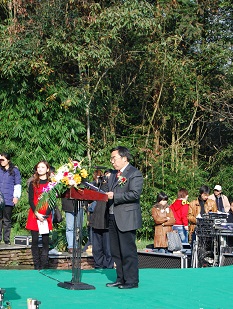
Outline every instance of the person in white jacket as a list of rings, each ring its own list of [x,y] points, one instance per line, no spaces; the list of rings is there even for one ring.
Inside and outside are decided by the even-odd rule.
[[[224,212],[228,213],[230,208],[230,204],[228,199],[227,196],[223,195],[222,192],[222,187],[220,185],[216,185],[214,188],[214,193],[208,197],[211,199],[215,201],[217,205],[218,211],[223,212]]]

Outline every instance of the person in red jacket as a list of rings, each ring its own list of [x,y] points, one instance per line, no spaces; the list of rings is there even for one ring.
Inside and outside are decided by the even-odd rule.
[[[40,161],[35,167],[35,173],[32,180],[29,185],[29,201],[30,207],[29,211],[26,225],[26,229],[31,230],[32,240],[32,244],[31,248],[33,259],[35,269],[43,269],[48,267],[49,238],[49,231],[52,230],[52,217],[51,210],[48,206],[48,203],[46,203],[39,209],[37,209],[37,205],[42,194],[48,186],[50,178],[50,167],[47,161]],[[42,251],[38,246],[39,228],[40,223],[48,227],[43,231],[39,231],[42,235]]]
[[[173,230],[177,230],[180,237],[182,243],[188,243],[188,215],[189,203],[187,202],[188,196],[188,192],[186,189],[182,188],[178,191],[177,198],[174,203],[169,206],[172,210],[176,221],[174,226],[173,224]]]

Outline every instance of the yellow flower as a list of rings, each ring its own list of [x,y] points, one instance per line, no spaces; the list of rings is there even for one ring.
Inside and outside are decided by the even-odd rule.
[[[65,177],[60,181],[66,184],[68,187],[69,183],[69,178],[67,177]]]
[[[75,182],[78,184],[80,184],[82,179],[80,175],[76,174],[75,174],[73,178],[74,178]]]
[[[88,174],[86,170],[84,169],[83,168],[80,172],[80,173],[82,177],[83,178],[87,178]]]

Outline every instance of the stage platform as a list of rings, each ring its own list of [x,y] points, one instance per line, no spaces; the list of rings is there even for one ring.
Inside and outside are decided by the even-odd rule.
[[[157,253],[152,251],[142,250],[138,250],[138,262],[139,268],[187,268],[188,266],[188,257],[186,254],[178,253],[167,254],[163,253]]]
[[[14,245],[16,244],[9,245],[5,245],[4,243],[0,243],[0,269],[34,269],[31,251],[31,245]],[[72,255],[67,252],[56,252],[60,254],[49,254],[49,268],[54,269],[72,269]],[[94,262],[93,258],[92,253],[87,251],[82,253],[81,262],[82,269],[92,269],[94,266]],[[53,250],[49,251],[53,253]]]
[[[151,249],[146,248],[142,250],[138,250],[138,254],[139,268],[164,268],[168,269],[177,268],[191,268],[191,254],[190,249],[184,249],[183,251],[170,254],[165,254],[153,252]],[[0,243],[0,269],[34,269],[33,264],[30,245],[7,245]],[[67,270],[72,269],[72,255],[67,252],[57,252],[58,254],[49,253],[49,268],[54,269],[60,269]],[[93,256],[91,251],[87,250],[87,251],[82,253],[81,258],[81,269],[94,269],[94,261]],[[220,266],[226,266],[233,265],[233,254],[227,252],[222,255]],[[49,251],[52,252],[53,250]]]
[[[92,309],[137,309],[142,308],[165,309],[232,309],[233,295],[231,289],[233,266],[225,266],[227,267],[203,268],[195,269],[191,268],[183,269],[139,269],[139,275],[140,279],[139,288],[128,290],[121,290],[117,288],[109,288],[105,287],[105,283],[115,281],[116,277],[115,270],[82,270],[81,281],[94,286],[95,290],[69,290],[61,288],[57,285],[60,282],[71,281],[71,270],[56,270],[52,269],[40,271],[32,270],[0,270],[0,288],[5,289],[4,302],[9,301],[13,309],[27,308],[27,298],[32,298],[41,302],[39,309],[75,309],[79,308]]]

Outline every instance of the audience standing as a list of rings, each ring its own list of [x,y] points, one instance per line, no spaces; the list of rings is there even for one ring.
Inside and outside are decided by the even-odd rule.
[[[3,210],[2,218],[0,220],[0,242],[3,238],[4,243],[10,246],[10,238],[12,219],[12,214],[14,206],[17,204],[21,196],[21,177],[19,169],[11,162],[10,154],[6,152],[2,152],[0,155],[0,165],[1,163],[0,172],[0,190],[4,197],[5,202],[5,206]]]
[[[156,203],[153,207],[152,210],[152,216],[154,220],[155,224],[154,241],[154,246],[155,252],[166,253],[168,252],[168,248],[167,233],[172,231],[172,227],[175,223],[175,219],[173,213],[168,204],[168,196],[164,192],[160,192],[157,196]]]
[[[230,207],[227,218],[227,222],[229,223],[233,223],[233,202],[231,202]]]
[[[61,199],[62,205],[62,209],[65,213],[66,223],[66,236],[68,252],[71,254],[73,253],[74,229],[74,221],[75,215],[74,211],[75,201],[72,199],[67,198],[63,198]],[[82,228],[83,216],[83,211],[84,213],[83,207],[80,207],[80,208],[77,214],[77,228],[78,230],[81,226]]]
[[[228,199],[227,196],[223,195],[222,192],[222,187],[220,185],[216,185],[214,188],[214,193],[209,196],[209,199],[214,200],[216,202],[217,208],[219,212],[223,212],[227,213],[230,209],[230,204]]]
[[[83,249],[84,252],[92,252],[93,242],[93,228],[91,224],[92,220],[92,217],[97,204],[97,201],[93,201],[89,203],[88,202],[86,206],[87,224],[88,239]],[[93,174],[93,182],[92,180],[91,184],[98,188],[101,185],[101,181],[98,180],[103,178],[103,171],[99,169],[96,169]]]
[[[192,243],[195,238],[195,230],[197,222],[197,218],[202,218],[203,214],[211,212],[217,212],[217,206],[214,200],[209,199],[209,195],[210,191],[209,187],[205,185],[204,185],[200,187],[199,191],[199,195],[197,199],[190,202],[189,207],[188,215],[189,227],[189,242]]]
[[[183,188],[178,191],[177,198],[174,203],[171,204],[170,208],[172,209],[175,219],[175,223],[173,226],[173,230],[177,230],[180,237],[182,243],[188,243],[188,213],[189,203],[187,202],[188,196],[188,191],[184,188]]]
[[[46,202],[40,209],[37,209],[37,205],[42,194],[47,187],[49,182],[50,174],[50,167],[47,161],[39,161],[36,166],[36,170],[33,179],[29,185],[29,203],[30,207],[29,211],[26,225],[26,229],[31,230],[32,240],[32,244],[31,248],[33,259],[35,269],[43,269],[48,267],[49,238],[49,231],[52,230],[52,218],[51,211]],[[48,231],[42,234],[42,249],[38,247],[39,234],[39,230],[38,223],[46,221],[47,220],[48,226]]]
[[[106,214],[107,211],[106,202],[102,201],[97,201],[91,218],[90,225],[92,228],[93,233],[92,234],[92,250],[95,266],[95,268],[113,268],[114,263],[113,262],[110,250],[110,242],[109,235],[108,222]],[[108,170],[104,172],[104,176],[97,179],[97,184],[101,191],[107,191],[107,179],[110,177],[112,170]]]

